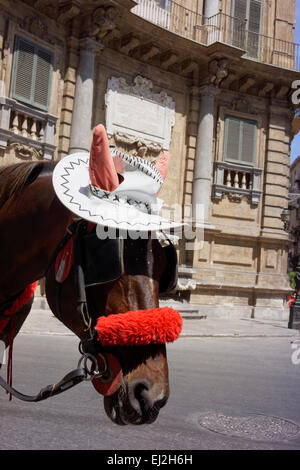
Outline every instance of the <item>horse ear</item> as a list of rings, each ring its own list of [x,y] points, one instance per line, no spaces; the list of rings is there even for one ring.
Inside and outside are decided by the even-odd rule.
[[[155,166],[160,173],[163,179],[165,180],[168,168],[170,156],[169,152],[166,151],[160,156],[155,165]]]
[[[112,192],[119,186],[119,178],[111,155],[110,154],[108,140],[105,128],[101,123],[94,130],[90,154],[89,171],[91,183],[94,186],[100,189]]]

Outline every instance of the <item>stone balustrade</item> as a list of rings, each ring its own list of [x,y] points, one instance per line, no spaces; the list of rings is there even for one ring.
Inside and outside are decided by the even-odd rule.
[[[216,199],[221,199],[224,194],[229,194],[232,196],[245,196],[249,198],[252,204],[256,205],[259,203],[262,191],[261,190],[261,181],[262,169],[251,167],[247,167],[240,164],[236,164],[224,162],[216,162],[215,165],[213,192],[213,197]]]
[[[46,159],[50,160],[53,159],[55,149],[54,140],[57,118],[49,113],[45,113],[27,106],[12,99],[4,97],[0,97],[0,148],[5,149],[9,146],[15,147],[21,157],[29,159],[33,157]]]

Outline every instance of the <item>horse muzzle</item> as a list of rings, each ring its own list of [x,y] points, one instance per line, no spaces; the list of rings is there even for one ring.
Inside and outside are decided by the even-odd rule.
[[[104,395],[104,406],[107,414],[113,422],[123,425],[128,424],[143,424],[155,422],[161,408],[165,405],[169,396],[168,371],[165,353],[152,354],[141,365],[128,372],[123,378],[120,364],[114,355],[103,353],[107,363],[106,377],[105,373],[92,381],[95,388],[98,392]],[[115,347],[121,347],[126,355],[126,347],[137,346],[151,347],[151,345],[164,345],[177,339],[182,329],[182,316],[175,310],[168,307],[136,311],[99,317],[94,328],[96,339],[102,347],[109,347],[112,353]],[[137,354],[142,351],[135,350]]]
[[[123,383],[116,393],[113,396],[104,396],[104,406],[107,416],[115,423],[121,425],[133,425],[150,424],[154,422],[158,416],[160,410],[167,402],[169,394],[168,387],[153,400],[151,390],[152,386],[148,380],[144,379],[136,383],[128,384]]]

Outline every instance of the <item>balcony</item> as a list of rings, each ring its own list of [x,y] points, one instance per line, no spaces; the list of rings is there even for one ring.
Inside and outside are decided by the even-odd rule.
[[[250,31],[247,26],[247,20],[242,20],[223,13],[219,13],[209,18],[199,14],[182,6],[171,0],[168,3],[168,8],[161,8],[155,0],[136,0],[139,4],[131,10],[133,13],[159,26],[184,37],[206,45],[210,45],[217,42],[221,42],[246,51],[245,57],[262,63],[271,64],[283,68],[300,71],[300,44],[298,44],[267,36]]]
[[[47,113],[39,111],[10,98],[0,97],[0,148],[5,149],[9,146],[14,149],[19,158],[26,159],[37,159],[42,158],[50,160],[53,159],[55,148],[54,141],[55,129],[57,118]]]
[[[258,205],[261,197],[261,181],[262,169],[224,162],[216,162],[214,175],[213,196],[216,199],[222,199],[223,195],[227,194],[231,200],[239,201],[244,196],[248,198],[253,205]]]

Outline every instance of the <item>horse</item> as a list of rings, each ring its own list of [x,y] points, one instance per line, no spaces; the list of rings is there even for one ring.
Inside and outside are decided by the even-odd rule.
[[[58,199],[52,186],[52,175],[56,162],[40,162],[24,162],[0,168],[0,312],[31,283],[46,276],[46,294],[49,305],[54,315],[82,341],[86,338],[85,325],[82,318],[76,310],[77,302],[74,276],[70,275],[59,287],[55,277],[53,256],[69,225],[71,212]],[[108,353],[112,352],[118,359],[122,367],[123,377],[121,385],[114,394],[104,397],[104,406],[107,416],[114,422],[120,425],[153,423],[157,417],[161,408],[166,404],[169,396],[168,364],[165,344],[150,344],[143,346],[123,346],[105,347],[104,352]],[[124,269],[120,277],[110,282],[89,286],[86,290],[87,302],[93,326],[98,316],[159,307],[160,284],[166,276],[168,260],[164,249],[158,241],[149,234],[148,238],[135,240],[128,239],[124,241],[123,261]],[[14,336],[18,333],[30,310],[32,302],[28,302],[17,315]],[[8,345],[11,332],[8,327],[1,334],[0,339]]]

